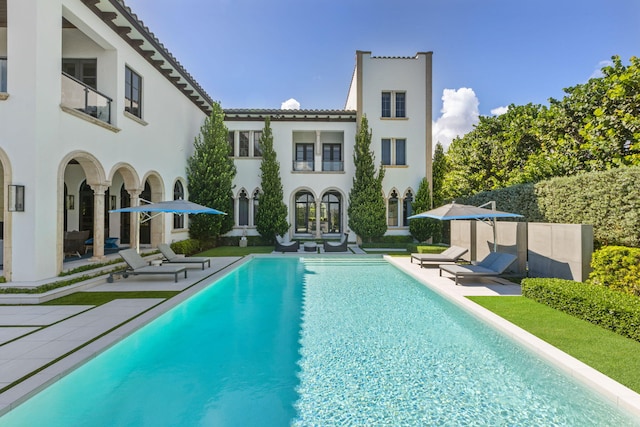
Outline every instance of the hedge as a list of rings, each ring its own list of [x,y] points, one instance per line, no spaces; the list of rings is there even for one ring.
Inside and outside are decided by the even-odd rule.
[[[588,281],[593,284],[603,286],[633,295],[640,296],[640,248],[633,248],[621,246],[608,246],[593,252],[591,264],[592,269]]]
[[[202,252],[202,246],[199,240],[195,239],[186,239],[181,241],[171,243],[170,246],[173,251],[178,254],[184,254],[188,256],[192,255],[196,253]]]
[[[561,279],[537,278],[527,278],[522,280],[522,295],[533,300],[615,332],[621,335],[640,342],[640,298],[597,285]]]
[[[460,203],[479,205],[495,199],[498,210],[523,214],[523,221],[534,222],[589,224],[594,225],[594,238],[595,246],[618,245],[634,247],[640,247],[640,194],[638,187],[640,180],[640,167],[623,167],[606,171],[586,173],[568,177],[559,177],[532,184],[522,184],[492,191],[482,192],[470,197],[458,199]]]

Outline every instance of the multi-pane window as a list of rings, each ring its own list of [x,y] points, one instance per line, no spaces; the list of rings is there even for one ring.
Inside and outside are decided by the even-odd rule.
[[[248,157],[249,155],[249,131],[240,131],[239,134],[239,157]]]
[[[239,197],[238,202],[238,226],[249,226],[249,200],[246,191],[242,190]]]
[[[343,171],[342,150],[342,144],[323,144],[322,167],[322,171]]]
[[[230,149],[229,155],[232,157],[235,155],[235,148],[234,150],[235,142],[235,132],[233,131],[229,131],[228,136],[228,141]]]
[[[142,90],[142,78],[136,73],[128,67],[125,67],[125,111],[137,117],[141,118],[142,116],[141,106]]]
[[[82,59],[62,58],[62,71],[79,81],[92,88],[97,89],[97,59]]]
[[[382,112],[381,116],[384,117],[391,117],[391,92],[382,92]]]
[[[381,117],[386,118],[406,118],[406,92],[384,91],[381,98]]]
[[[409,225],[409,221],[408,217],[412,215],[412,206],[413,196],[411,191],[409,190],[406,194],[404,199],[403,200],[403,226],[408,227]]]
[[[6,92],[7,90],[7,58],[0,57],[0,92]]]
[[[257,221],[256,221],[259,204],[259,200],[260,192],[257,188],[253,194],[253,224],[256,225]]]
[[[398,207],[399,207],[397,194],[394,190],[388,200],[388,220],[387,225],[393,227],[398,227]]]
[[[314,197],[310,192],[302,191],[296,194],[295,229],[296,233],[311,233],[315,231],[316,227],[316,206]]]
[[[262,135],[262,131],[254,131],[253,134],[253,156],[256,157],[262,157],[262,146],[261,141]]]
[[[406,165],[406,139],[390,138],[384,138],[380,141],[382,142],[381,152],[382,150],[382,165]]]
[[[299,171],[314,171],[314,143],[299,143],[295,145],[295,159],[294,170]]]
[[[320,218],[320,225],[323,233],[341,233],[341,214],[342,210],[340,193],[333,191],[326,193],[322,198]]]
[[[236,156],[245,158],[250,157],[262,157],[263,153],[263,149],[261,141],[263,131],[235,130],[237,131],[229,131],[228,136],[228,142],[230,149],[229,155],[232,157]]]
[[[185,224],[185,214],[174,214],[173,221],[173,229],[180,229],[184,228]],[[184,200],[184,187],[180,181],[176,181],[174,188],[174,200]]]
[[[402,118],[406,117],[406,113],[405,108],[406,106],[405,102],[406,94],[403,92],[396,92],[395,95],[395,117]]]

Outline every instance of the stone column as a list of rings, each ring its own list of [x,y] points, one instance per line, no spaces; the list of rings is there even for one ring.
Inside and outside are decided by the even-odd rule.
[[[321,227],[320,221],[321,215],[321,200],[317,200],[315,201],[316,207],[316,233],[315,238],[318,239],[322,238]]]
[[[105,259],[104,252],[104,244],[105,240],[104,229],[105,216],[104,212],[105,208],[105,193],[108,186],[101,184],[91,185],[94,192],[94,213],[93,236],[93,254],[92,261],[101,261]]]
[[[130,247],[135,249],[139,252],[139,240],[140,242],[139,232],[140,214],[137,212],[130,212]],[[139,197],[141,193],[141,189],[131,189],[125,188],[130,197],[130,203],[131,207],[136,207],[140,205]]]

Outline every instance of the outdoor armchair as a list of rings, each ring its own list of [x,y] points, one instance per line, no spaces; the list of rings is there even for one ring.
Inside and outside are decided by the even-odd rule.
[[[324,241],[323,246],[324,252],[347,252],[347,244],[348,234],[344,233],[340,241],[341,242]]]
[[[287,242],[282,236],[276,235],[275,238],[276,239],[275,244],[275,252],[297,252],[299,249],[299,241],[291,241]]]

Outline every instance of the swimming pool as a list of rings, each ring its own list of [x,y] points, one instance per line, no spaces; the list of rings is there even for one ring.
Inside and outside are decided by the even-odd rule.
[[[618,411],[596,395],[379,258],[266,257],[253,259],[46,389],[0,419],[0,426],[116,426],[179,426],[392,425],[542,425],[611,426],[637,425],[637,421]]]

